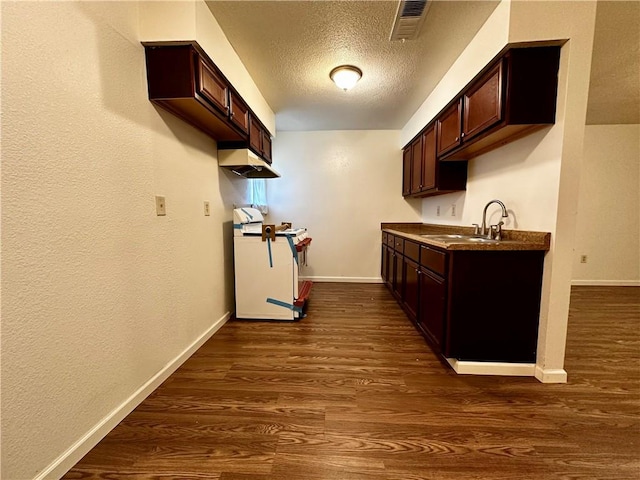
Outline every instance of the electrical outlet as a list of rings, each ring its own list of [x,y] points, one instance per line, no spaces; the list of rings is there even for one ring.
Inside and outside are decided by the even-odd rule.
[[[580,263],[586,264],[587,262],[587,255],[581,255],[580,258]]]
[[[456,215],[456,205],[454,204],[452,204],[451,209],[451,216],[455,217]]]
[[[165,197],[163,196],[155,196],[156,210],[156,211],[157,216],[165,216],[166,214],[166,206]]]
[[[206,216],[210,216],[210,204],[208,201],[204,201],[204,215]]]
[[[439,204],[436,208],[436,216],[440,216],[441,212],[441,208]]]

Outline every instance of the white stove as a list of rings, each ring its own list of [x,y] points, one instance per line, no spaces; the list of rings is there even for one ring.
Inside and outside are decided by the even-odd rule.
[[[311,282],[299,282],[299,265],[306,260],[307,249],[311,242],[306,229],[264,224],[264,216],[255,208],[238,208],[233,211],[234,225],[234,250],[236,319],[282,320],[296,320],[302,318],[312,286]]]

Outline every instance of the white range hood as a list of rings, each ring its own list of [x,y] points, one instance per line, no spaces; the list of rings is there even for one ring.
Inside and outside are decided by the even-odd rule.
[[[218,160],[219,166],[229,169],[238,175],[248,178],[277,178],[281,175],[276,171],[267,163],[254,154],[251,150],[245,148],[243,149],[218,150]]]

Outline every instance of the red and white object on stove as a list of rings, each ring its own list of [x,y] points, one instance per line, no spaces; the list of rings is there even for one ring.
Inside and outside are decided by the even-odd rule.
[[[305,228],[293,228],[277,230],[273,239],[268,237],[263,239],[263,227],[264,219],[259,210],[251,208],[238,208],[233,210],[236,319],[286,320],[292,321],[304,317],[305,307],[313,284],[309,281],[299,282],[299,270],[303,257],[306,261],[307,248],[312,241]]]

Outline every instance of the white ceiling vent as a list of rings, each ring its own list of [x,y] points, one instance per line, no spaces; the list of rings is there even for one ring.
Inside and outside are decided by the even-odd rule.
[[[429,6],[427,0],[400,0],[392,31],[390,37],[390,41],[402,41],[415,39],[418,35]]]

